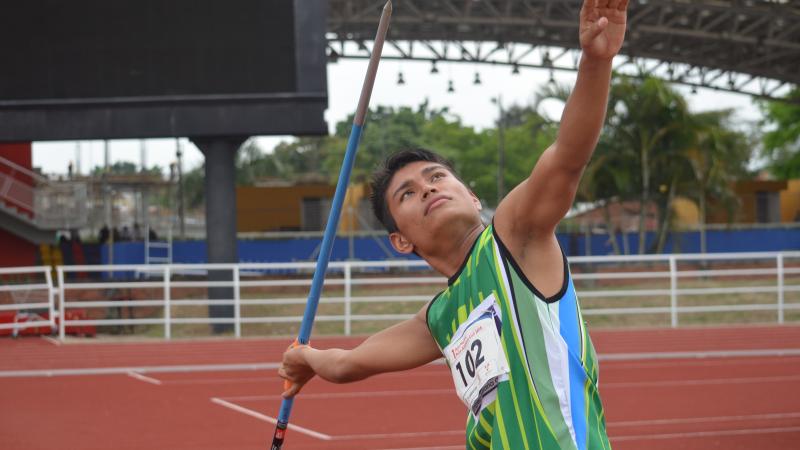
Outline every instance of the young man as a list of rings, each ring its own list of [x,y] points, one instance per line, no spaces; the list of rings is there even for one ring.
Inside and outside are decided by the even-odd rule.
[[[452,373],[456,392],[468,408],[467,449],[610,449],[598,388],[597,358],[582,319],[567,264],[555,236],[555,228],[571,206],[583,170],[596,145],[605,115],[611,72],[611,61],[622,45],[626,24],[627,0],[585,0],[580,16],[580,42],[583,50],[576,85],[565,108],[556,142],[544,152],[529,177],[510,192],[497,208],[492,224],[485,228],[479,217],[480,202],[441,157],[423,149],[406,151],[391,156],[373,180],[373,209],[389,231],[391,244],[401,253],[416,253],[449,279],[448,286],[413,318],[374,335],[352,350],[297,348],[286,351],[279,374],[294,384],[284,395],[293,397],[314,374],[336,383],[357,381],[379,373],[411,369],[444,356]]]

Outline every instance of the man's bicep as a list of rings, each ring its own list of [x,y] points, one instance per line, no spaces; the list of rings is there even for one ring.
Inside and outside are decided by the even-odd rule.
[[[414,317],[397,324],[372,336],[354,349],[351,356],[353,363],[366,372],[366,377],[380,373],[412,369],[438,359],[441,355],[439,348],[433,339],[423,317],[419,313]]]
[[[531,175],[516,187],[503,199],[496,212],[496,225],[515,234],[523,232],[527,236],[538,233],[548,234],[552,233],[571,207],[575,197],[582,172],[559,160],[564,155],[556,153],[556,146],[551,146],[542,155],[532,171]]]

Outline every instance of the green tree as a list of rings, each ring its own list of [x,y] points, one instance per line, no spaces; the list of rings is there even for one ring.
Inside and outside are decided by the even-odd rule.
[[[765,116],[762,126],[770,129],[763,136],[763,155],[768,158],[770,171],[776,177],[780,179],[800,178],[800,88],[796,88],[787,95],[786,101],[775,101],[760,103],[761,109]]]
[[[439,115],[445,114],[446,110],[431,110],[426,101],[416,109],[405,107],[398,108],[379,106],[370,109],[365,126],[362,133],[352,177],[353,181],[360,182],[366,181],[376,166],[394,151],[404,148],[426,146],[423,136],[423,129],[427,121]],[[335,133],[336,145],[331,147],[324,162],[325,170],[333,177],[337,176],[342,162],[352,127],[353,115],[344,120],[337,123]]]
[[[705,223],[708,198],[731,208],[736,206],[735,196],[732,190],[733,180],[746,175],[746,166],[750,156],[750,146],[746,135],[734,130],[731,121],[731,111],[715,111],[694,114],[690,112],[684,99],[662,81],[652,78],[641,79],[618,77],[612,83],[607,121],[594,155],[585,172],[578,193],[578,200],[594,203],[603,208],[607,231],[614,251],[620,253],[608,208],[609,203],[636,200],[639,204],[639,252],[663,250],[668,232],[673,228],[674,203],[677,197],[686,197],[696,202],[701,216],[701,223]],[[648,250],[645,245],[647,205],[655,205],[659,221],[655,241]],[[567,98],[568,92],[549,92],[553,98]]]
[[[118,161],[108,166],[108,173],[114,175],[128,175],[141,174],[141,172],[138,165],[129,161]],[[142,173],[149,175],[163,176],[162,168],[158,166],[154,166],[147,169]],[[96,177],[102,176],[106,171],[105,167],[101,166],[95,166],[92,171],[92,175]]]
[[[672,186],[677,184],[678,180],[676,172],[682,169],[674,158],[688,140],[685,126],[689,111],[685,100],[662,81],[652,77],[640,79],[621,76],[615,78],[610,91],[608,138],[615,142],[615,146],[624,146],[624,152],[633,156],[637,164],[636,181],[638,185],[638,197],[640,206],[638,247],[640,253],[645,253],[646,215],[649,206],[654,200],[662,212],[661,217],[665,217],[666,209],[676,193]],[[637,189],[632,183],[630,190]],[[632,190],[624,194],[633,194]]]
[[[693,142],[684,152],[693,172],[693,184],[683,195],[693,199],[698,204],[701,239],[700,238],[701,253],[706,251],[705,225],[707,220],[708,200],[711,200],[727,209],[729,218],[733,216],[733,210],[739,206],[738,198],[731,188],[736,180],[749,176],[746,167],[751,157],[752,146],[749,139],[744,133],[734,130],[732,124],[733,110],[719,110],[692,115]]]

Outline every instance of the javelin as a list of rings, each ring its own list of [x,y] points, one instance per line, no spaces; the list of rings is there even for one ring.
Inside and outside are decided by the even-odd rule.
[[[331,207],[322,242],[312,283],[298,337],[293,346],[308,344],[333,244],[340,217],[341,211],[365,120],[370,99],[392,11],[392,1],[388,0],[383,9],[368,66],[354,120]],[[272,443],[271,450],[280,450],[283,444],[294,398],[285,398],[282,402]]]

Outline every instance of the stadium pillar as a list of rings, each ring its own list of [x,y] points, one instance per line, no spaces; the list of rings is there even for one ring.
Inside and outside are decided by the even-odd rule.
[[[207,252],[207,263],[238,263],[237,244],[236,200],[235,179],[235,163],[237,151],[247,137],[231,137],[197,138],[192,140],[205,156],[205,184]],[[209,305],[209,318],[234,318],[234,305]],[[230,300],[234,298],[232,287],[209,287],[208,291],[209,299],[219,299]],[[211,270],[208,275],[209,281],[232,281],[232,271]],[[212,330],[215,335],[233,330],[233,324],[212,324]]]

